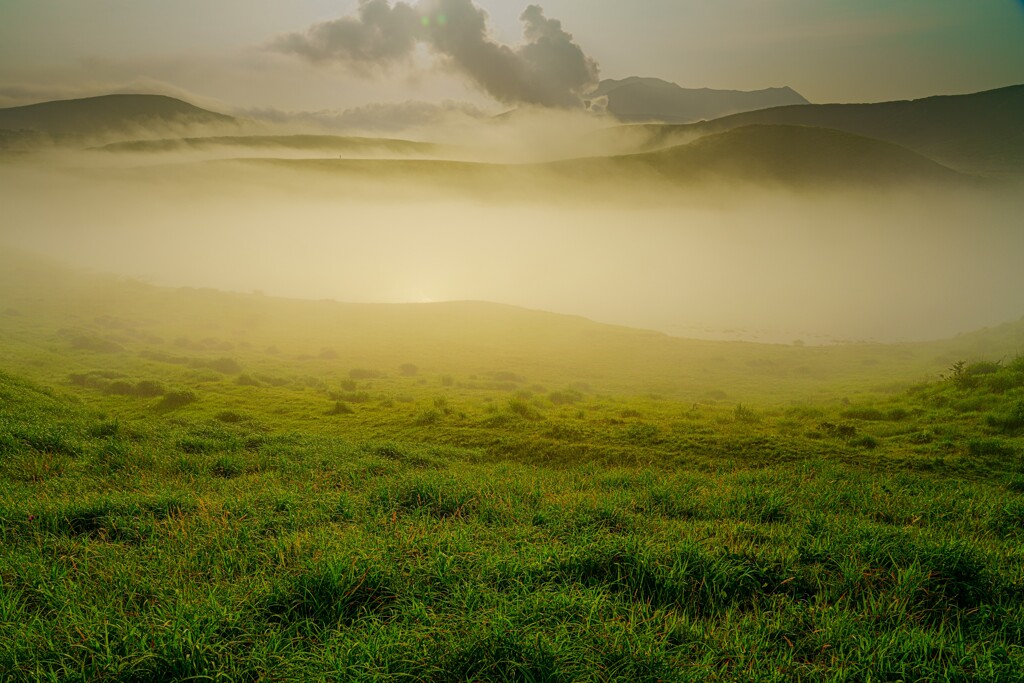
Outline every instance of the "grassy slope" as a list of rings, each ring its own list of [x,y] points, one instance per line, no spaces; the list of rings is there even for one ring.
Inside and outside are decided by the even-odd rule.
[[[57,101],[0,109],[0,129],[27,130],[59,135],[94,135],[152,126],[193,124],[200,125],[238,123],[233,117],[208,111],[174,98],[155,95],[107,95],[96,97]]]
[[[509,372],[553,391],[583,381],[596,392],[639,395],[653,393],[689,401],[718,396],[740,401],[781,402],[831,396],[841,389],[852,396],[936,377],[958,358],[1012,357],[1024,349],[1024,324],[1019,322],[972,336],[931,343],[891,345],[866,344],[814,347],[686,340],[652,332],[599,324],[584,319],[479,302],[396,305],[376,305],[284,300],[256,295],[219,293],[210,290],[170,289],[73,272],[9,256],[0,270],[0,307],[6,344],[21,344],[19,371],[35,364],[46,381],[64,381],[68,372],[90,370],[90,344],[116,349],[101,358],[103,363],[156,372],[174,365],[148,360],[155,355],[235,358],[245,370],[262,371],[287,360],[298,374],[344,378],[351,368],[368,368],[392,374],[401,363],[410,362],[437,376],[448,374],[467,385],[492,373]],[[78,344],[82,355],[67,354]]]
[[[350,307],[157,288],[10,262],[1,283],[0,474],[0,680],[184,680],[203,675],[231,679],[458,680],[1013,680],[1024,665],[1024,363],[959,365],[950,378],[889,396],[808,406],[639,396],[654,376],[700,353],[705,345],[502,307]],[[809,384],[834,400],[849,394],[840,377],[860,385],[899,378],[896,361],[1020,342],[1020,326],[963,338],[952,345],[890,348],[772,349],[738,344],[712,345],[726,364],[719,381],[744,386],[757,371],[746,360],[775,351],[844,367]],[[611,369],[578,348],[586,342],[617,360]],[[559,370],[571,353],[559,345],[575,347],[580,373]],[[641,351],[656,359],[651,366],[618,364]],[[398,360],[419,362],[418,348],[430,359],[401,373]]]
[[[748,125],[705,136],[691,143],[653,152],[611,158],[613,164],[639,166],[653,169],[663,176],[681,179],[707,177],[753,181],[770,181],[799,186],[834,186],[848,187],[856,185],[925,182],[951,182],[965,179],[961,175],[903,147],[893,144],[824,128],[784,125]]]
[[[932,97],[918,100],[867,104],[815,104],[786,106],[733,115],[712,121],[685,125],[641,125],[609,130],[607,134],[611,140],[624,132],[639,134],[640,149],[649,150],[677,145],[692,138],[757,124],[808,126],[832,129],[901,145],[937,161],[968,173],[1020,173],[1024,167],[1024,134],[1020,122],[1024,116],[1024,84],[968,95]]]
[[[749,126],[703,137],[688,144],[657,151],[619,156],[583,158],[542,164],[510,165],[456,161],[417,160],[295,159],[259,159],[246,162],[279,169],[314,170],[343,177],[357,183],[394,179],[392,186],[417,188],[433,187],[486,198],[529,197],[566,200],[583,196],[594,202],[642,192],[656,201],[670,201],[665,186],[691,186],[703,183],[747,182],[799,189],[844,189],[870,187],[976,185],[977,179],[958,173],[900,146],[838,131],[801,126]]]

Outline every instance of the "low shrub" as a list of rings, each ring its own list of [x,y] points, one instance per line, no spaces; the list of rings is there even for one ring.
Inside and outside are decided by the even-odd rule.
[[[624,431],[624,436],[627,440],[636,444],[645,445],[649,445],[654,444],[660,441],[661,433],[660,427],[655,424],[641,422],[627,426]]]
[[[1005,456],[1012,455],[1014,451],[1013,445],[1000,439],[989,439],[977,438],[969,440],[967,445],[969,454],[975,456]]]
[[[214,461],[211,466],[210,471],[212,475],[223,478],[228,479],[239,477],[246,472],[246,464],[240,456],[220,455]]]
[[[162,383],[154,380],[141,380],[135,384],[133,394],[134,395],[141,398],[150,398],[162,396],[166,390]]]
[[[424,426],[437,424],[443,419],[443,415],[441,411],[434,409],[428,409],[419,413],[413,422],[418,426]]]
[[[518,396],[514,396],[508,400],[508,408],[511,413],[527,420],[538,420],[543,417],[538,410],[532,406],[528,400]]]
[[[158,405],[160,409],[170,410],[186,406],[197,401],[199,397],[197,393],[189,389],[170,391],[166,392]]]
[[[216,420],[226,424],[236,424],[241,422],[245,419],[244,416],[236,412],[228,410],[224,410],[219,412],[214,416]]]
[[[347,403],[339,400],[335,402],[334,406],[326,411],[325,415],[347,415],[352,414],[356,411]]]
[[[878,440],[874,437],[870,435],[863,435],[850,440],[849,444],[853,447],[862,448],[872,450],[878,447]]]
[[[287,578],[278,585],[267,600],[266,609],[273,621],[291,623],[309,620],[323,626],[347,625],[367,616],[385,617],[394,611],[398,596],[397,584],[385,567],[362,560],[351,561],[341,559],[319,563],[298,575]]]
[[[848,424],[834,423],[827,421],[819,423],[819,429],[826,435],[833,438],[850,439],[854,438],[857,433],[856,427]]]
[[[1019,400],[1005,412],[986,415],[986,423],[991,427],[1006,434],[1014,434],[1024,430],[1024,400]]]
[[[742,423],[755,423],[759,421],[759,416],[754,410],[738,402],[734,409],[734,421]]]
[[[203,368],[211,369],[224,374],[235,374],[240,373],[242,369],[239,363],[234,359],[226,357],[204,361],[200,363]]]

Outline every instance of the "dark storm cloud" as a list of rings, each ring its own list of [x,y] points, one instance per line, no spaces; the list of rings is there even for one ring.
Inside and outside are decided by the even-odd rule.
[[[388,65],[408,58],[415,46],[419,18],[413,8],[402,2],[392,8],[387,0],[361,0],[356,17],[347,17],[315,24],[304,33],[293,33],[282,36],[273,43],[274,48],[283,52],[295,54],[314,62],[343,62],[362,72]]]
[[[272,45],[274,50],[297,55],[313,62],[332,62],[344,64],[358,73],[369,75],[411,58],[417,44],[426,44],[446,67],[465,76],[496,100],[508,104],[523,104],[567,108],[581,105],[580,95],[597,83],[598,67],[557,20],[546,17],[541,6],[529,5],[520,18],[524,26],[524,43],[514,47],[500,43],[491,36],[487,13],[469,0],[423,0],[414,6],[401,1],[392,5],[386,0],[362,0],[355,16],[315,24],[303,33],[294,33],[279,37]]]

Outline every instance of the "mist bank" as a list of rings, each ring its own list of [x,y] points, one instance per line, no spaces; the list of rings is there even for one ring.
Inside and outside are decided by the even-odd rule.
[[[591,319],[692,337],[816,343],[837,340],[926,340],[1018,319],[1024,311],[1024,277],[1018,268],[1024,237],[1016,227],[1024,202],[1015,187],[959,185],[788,187],[777,183],[717,180],[691,186],[670,182],[650,171],[624,173],[604,160],[579,177],[532,165],[497,171],[485,165],[417,166],[436,162],[392,162],[335,172],[344,161],[168,163],[166,157],[108,154],[105,166],[90,165],[77,156],[63,162],[0,164],[0,196],[6,211],[0,242],[74,264],[165,285],[202,287],[351,302],[407,302],[482,300],[585,316]],[[309,163],[328,164],[327,173]]]
[[[11,362],[60,382],[68,381],[66,361],[89,373],[70,376],[73,383],[99,390],[121,373],[150,375],[177,367],[207,396],[210,380],[245,373],[228,381],[241,386],[282,386],[290,376],[302,392],[332,376],[367,379],[416,376],[458,378],[459,391],[545,391],[544,387],[577,387],[573,391],[689,401],[830,402],[866,395],[890,394],[914,383],[936,379],[960,359],[1014,358],[1024,342],[1024,319],[949,339],[920,343],[817,346],[683,339],[656,332],[594,322],[581,317],[484,302],[376,304],[302,300],[190,287],[159,287],[128,279],[74,269],[39,258],[0,249],[0,340],[11,353]],[[98,367],[117,369],[109,378]]]

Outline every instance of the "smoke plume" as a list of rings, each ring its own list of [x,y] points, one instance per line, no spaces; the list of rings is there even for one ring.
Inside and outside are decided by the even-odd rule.
[[[367,77],[411,58],[418,43],[425,44],[444,66],[467,77],[490,96],[505,104],[568,108],[581,106],[581,95],[597,83],[598,66],[562,27],[560,21],[546,17],[541,6],[529,5],[520,17],[524,27],[524,43],[514,47],[494,40],[489,29],[487,13],[469,0],[422,0],[414,6],[400,1],[392,5],[386,0],[361,0],[357,15],[314,24],[305,32],[284,35],[273,41],[272,49],[296,55],[315,63],[333,62],[342,64]]]

